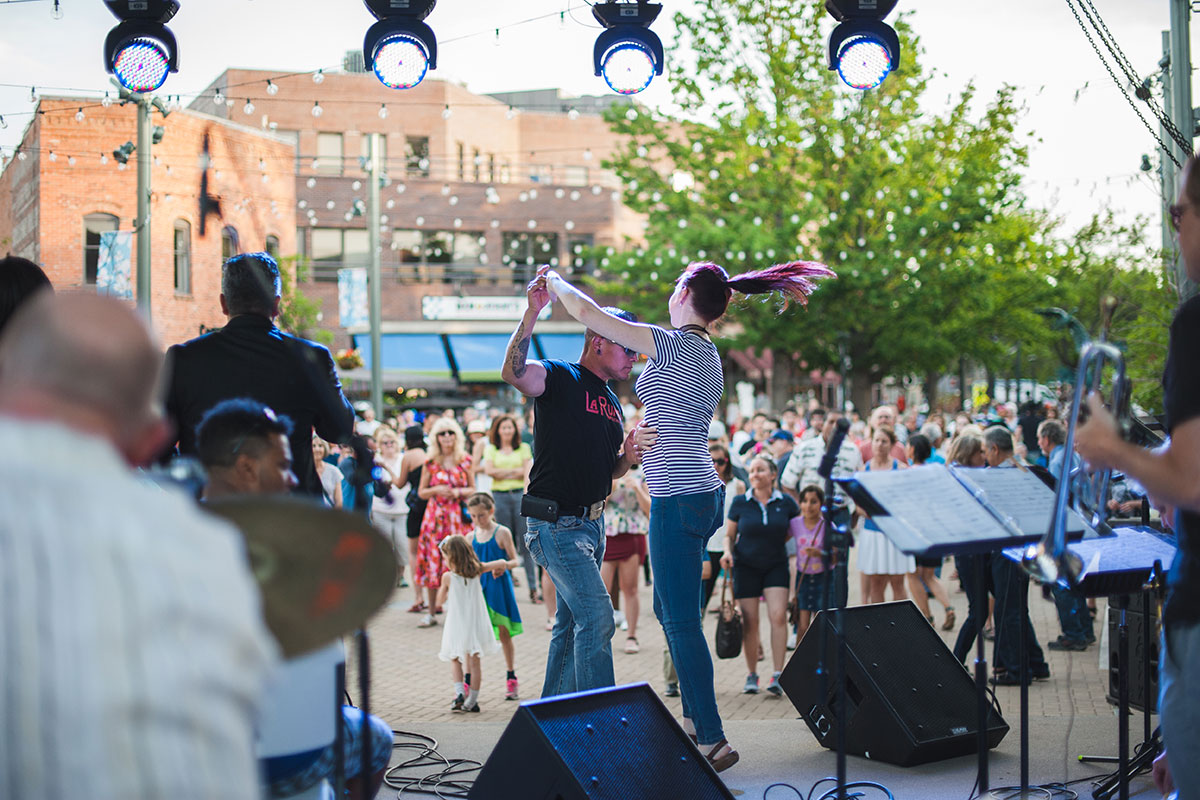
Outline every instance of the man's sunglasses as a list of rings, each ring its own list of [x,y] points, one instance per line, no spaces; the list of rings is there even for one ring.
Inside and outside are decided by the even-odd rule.
[[[629,358],[633,358],[635,359],[639,357],[639,353],[635,350],[631,348],[621,346],[612,340],[610,339],[606,341],[618,346]]]

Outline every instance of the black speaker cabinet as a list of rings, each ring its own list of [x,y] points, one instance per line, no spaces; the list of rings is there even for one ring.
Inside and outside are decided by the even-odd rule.
[[[1143,612],[1144,604],[1140,593],[1132,596],[1127,618],[1129,649],[1128,674],[1130,707],[1144,712],[1146,703],[1144,678],[1148,667],[1150,676],[1149,711],[1157,714],[1159,664],[1159,648],[1160,644],[1156,606],[1152,602],[1149,620],[1151,627],[1149,664],[1147,663],[1143,636],[1147,618]],[[1121,667],[1119,652],[1119,632],[1120,610],[1110,605],[1108,609],[1108,619],[1109,677],[1107,699],[1113,704],[1119,703],[1119,682]]]
[[[846,752],[902,766],[911,766],[977,752],[977,698],[973,679],[911,601],[852,607],[842,611],[846,637]],[[780,676],[781,685],[820,744],[829,749],[836,749],[838,690],[836,684],[837,639],[833,624],[833,612],[819,612]],[[1010,728],[989,704],[987,739],[989,749],[997,746]],[[826,668],[829,675],[823,695],[818,696],[817,666],[821,640],[826,634]]]
[[[640,683],[522,703],[473,784],[467,797],[477,800],[653,800],[676,797],[692,800],[732,800],[733,796],[647,683]]]

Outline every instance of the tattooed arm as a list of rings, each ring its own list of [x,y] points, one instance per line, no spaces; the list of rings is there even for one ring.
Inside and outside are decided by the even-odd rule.
[[[529,397],[539,397],[545,390],[545,368],[539,361],[528,359],[533,329],[539,313],[550,301],[550,296],[545,284],[545,278],[538,276],[527,287],[528,306],[507,347],[501,373],[502,379]]]

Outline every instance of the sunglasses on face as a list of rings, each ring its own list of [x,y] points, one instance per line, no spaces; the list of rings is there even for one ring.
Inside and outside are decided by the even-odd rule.
[[[712,458],[714,465],[722,466],[728,464],[728,459],[724,458]]]
[[[625,353],[627,357],[632,358],[637,358],[639,355],[637,351],[633,349],[621,346],[609,338],[609,342],[615,345]]]
[[[439,432],[436,436],[456,436],[455,431],[446,430],[445,431]]]

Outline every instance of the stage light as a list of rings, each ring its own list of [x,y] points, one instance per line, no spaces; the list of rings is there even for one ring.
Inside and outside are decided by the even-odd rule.
[[[437,68],[437,45],[435,33],[423,21],[434,9],[437,0],[411,0],[403,10],[396,9],[394,0],[364,0],[365,5],[377,20],[370,28],[365,36],[363,49],[365,65],[372,70],[383,85],[393,89],[408,89],[417,86],[429,71]]]
[[[127,163],[130,157],[136,148],[131,141],[128,141],[113,151],[113,157],[118,163],[123,165]]]
[[[131,91],[141,93],[154,91],[164,83],[169,72],[178,72],[178,52],[175,37],[164,24],[174,17],[179,8],[178,0],[104,0],[109,9],[121,22],[109,32],[105,42],[105,59],[107,71],[115,75],[120,84]]]
[[[846,85],[859,90],[867,90],[878,86],[900,65],[900,46],[896,31],[882,21],[895,7],[897,0],[826,0],[826,10],[840,23],[830,35],[829,44],[828,69],[837,71]]]
[[[663,74],[664,54],[662,43],[649,27],[661,11],[661,3],[639,2],[616,2],[598,3],[593,6],[593,15],[606,29],[596,40],[593,53],[594,73],[604,78],[609,87],[619,94],[628,95],[639,93],[648,87],[654,76]]]

